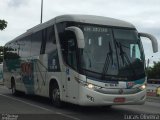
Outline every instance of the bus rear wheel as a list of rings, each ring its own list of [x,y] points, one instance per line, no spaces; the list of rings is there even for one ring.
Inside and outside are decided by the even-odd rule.
[[[50,96],[51,102],[54,106],[58,107],[62,107],[62,101],[60,99],[60,91],[58,85],[55,85],[55,84],[51,87],[50,91],[51,89],[50,93]]]
[[[18,94],[17,93],[16,87],[14,79],[11,79],[11,86],[12,94],[14,95]]]

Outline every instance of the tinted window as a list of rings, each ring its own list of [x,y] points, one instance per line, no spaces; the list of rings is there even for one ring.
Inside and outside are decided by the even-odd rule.
[[[64,37],[63,41],[61,43],[62,53],[64,61],[71,67],[75,69],[77,69],[77,59],[76,54],[77,56],[76,52],[77,48],[76,42],[76,38],[74,33],[70,31],[66,31],[68,32],[63,33],[63,37]]]
[[[66,32],[66,39],[65,40],[67,41],[66,50],[65,48],[66,54],[66,60],[68,65],[75,69],[77,69],[77,63],[76,50],[77,50],[76,47],[77,49],[76,44],[76,38],[74,33],[72,32]]]
[[[39,55],[40,53],[41,44],[42,38],[42,31],[39,31],[37,32],[32,35],[32,39],[31,52],[31,56]]]
[[[47,28],[47,36],[46,34],[47,40],[46,38],[47,42],[46,40],[46,46],[45,53],[49,53],[55,50],[56,50],[56,41],[55,36],[54,27],[51,27]]]
[[[60,67],[59,62],[58,53],[56,43],[55,35],[54,26],[52,26],[47,28],[46,29],[45,35],[46,33],[45,37],[46,35],[45,43],[43,40],[43,46],[45,46],[45,53],[48,54],[48,71],[53,71],[51,72],[60,71]]]
[[[20,53],[21,57],[29,57],[30,56],[31,44],[31,37],[29,36],[22,39],[22,40],[17,43],[17,48],[20,49]],[[19,51],[19,50],[18,49],[18,51]]]
[[[14,43],[10,43],[4,47],[4,59],[15,59],[19,58],[18,51],[18,49],[16,45],[16,42],[12,42]]]

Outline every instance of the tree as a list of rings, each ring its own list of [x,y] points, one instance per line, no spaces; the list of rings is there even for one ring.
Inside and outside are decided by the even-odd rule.
[[[154,79],[152,78],[159,79],[160,79],[160,61],[158,62],[154,62],[154,63],[153,67],[151,67],[147,68],[146,72],[149,79]]]
[[[7,26],[7,22],[4,20],[0,20],[0,30],[4,30]]]

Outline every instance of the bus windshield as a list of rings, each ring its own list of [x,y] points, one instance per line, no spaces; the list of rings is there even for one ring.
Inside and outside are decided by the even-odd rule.
[[[82,71],[85,71],[85,74],[92,77],[97,77],[101,79],[108,79],[106,78],[112,79],[114,78],[118,80],[118,79],[129,80],[136,80],[145,77],[144,66],[144,60],[143,49],[140,40],[136,31],[137,30],[133,30],[114,28],[110,28],[105,26],[85,25],[80,25],[79,27],[83,30],[84,34],[85,42],[85,48],[81,51],[80,55],[80,59]]]

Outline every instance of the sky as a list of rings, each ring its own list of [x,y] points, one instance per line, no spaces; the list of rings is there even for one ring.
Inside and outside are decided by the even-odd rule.
[[[157,39],[159,43],[159,50],[160,48],[160,0],[44,0],[43,22],[47,21],[57,16],[65,14],[81,14],[96,15],[114,18],[130,22],[131,23],[136,27],[139,32],[144,32],[149,33],[155,36]],[[3,45],[14,38],[23,33],[28,29],[40,23],[40,18],[41,0],[0,0],[0,19],[5,19],[8,23],[8,25],[6,29],[2,31],[0,31],[0,45]],[[157,61],[160,60],[160,52],[156,53],[153,53],[152,50],[151,42],[148,40],[143,38],[142,40],[144,48],[146,59],[150,59],[151,63],[150,62],[151,65],[153,61]]]

